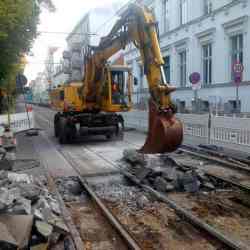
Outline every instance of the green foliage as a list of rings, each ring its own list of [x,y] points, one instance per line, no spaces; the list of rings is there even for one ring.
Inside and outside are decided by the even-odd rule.
[[[21,57],[27,53],[30,49],[33,42],[37,35],[37,26],[39,22],[39,16],[42,6],[47,7],[50,11],[54,11],[55,9],[51,0],[1,0],[0,3],[0,60],[0,86],[8,84],[13,84],[13,80],[15,83],[15,75],[20,69],[20,63]]]

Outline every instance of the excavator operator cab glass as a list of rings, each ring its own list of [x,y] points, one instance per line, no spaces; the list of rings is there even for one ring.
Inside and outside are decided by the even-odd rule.
[[[130,99],[130,93],[129,88],[130,90],[130,83],[129,85],[130,79],[130,74],[128,68],[122,67],[118,68],[118,67],[114,69],[111,69],[110,74],[111,72],[111,99],[112,105],[119,105],[126,106],[130,105],[131,100]]]

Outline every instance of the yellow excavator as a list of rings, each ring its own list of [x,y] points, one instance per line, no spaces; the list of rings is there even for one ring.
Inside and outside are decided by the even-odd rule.
[[[145,145],[139,150],[143,153],[158,153],[171,152],[177,149],[181,143],[183,138],[183,130],[182,123],[175,118],[176,109],[171,100],[170,95],[176,88],[167,83],[163,68],[164,63],[160,49],[157,30],[157,25],[153,15],[147,7],[136,4],[130,4],[123,12],[109,34],[101,39],[98,47],[89,47],[85,54],[84,63],[84,78],[82,83],[71,84],[56,89],[51,92],[51,105],[59,110],[54,119],[55,135],[59,137],[60,143],[65,143],[74,139],[78,134],[82,135],[97,134],[106,135],[107,138],[118,137],[122,136],[124,127],[124,121],[121,115],[115,112],[126,112],[131,110],[131,90],[132,76],[130,67],[119,65],[109,65],[108,60],[111,56],[123,49],[131,42],[139,50],[142,62],[144,66],[144,73],[147,79],[150,96],[149,101],[149,130]]]

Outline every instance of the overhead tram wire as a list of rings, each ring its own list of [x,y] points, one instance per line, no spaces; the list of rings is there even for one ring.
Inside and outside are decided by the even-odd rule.
[[[54,35],[52,34],[59,35],[70,35],[68,34],[77,35],[83,35],[94,36],[98,36],[98,34],[96,33],[82,33],[72,32],[68,32],[52,31],[38,31],[38,33],[45,34],[49,34]]]
[[[38,33],[48,34],[63,35],[70,35],[68,34],[77,35],[84,35],[97,36],[101,36],[98,33],[101,29],[115,18],[123,8],[124,8],[129,4],[135,1],[131,0],[129,0],[128,2],[123,5],[115,12],[113,16],[112,16],[108,19],[101,25],[96,29],[95,33],[85,33],[69,32],[51,31],[38,31]],[[49,64],[45,62],[44,62],[28,62],[28,64]],[[62,63],[49,63],[51,64],[55,65],[59,65]]]
[[[116,17],[123,8],[124,8],[130,3],[134,2],[133,0],[129,0],[128,2],[123,5],[108,19],[101,25],[96,29],[95,33],[87,33],[71,32],[52,31],[48,31],[42,30],[37,32],[43,34],[49,34],[54,35],[52,34],[59,35],[70,35],[68,34],[77,35],[81,35],[96,36],[100,36],[100,34],[98,34],[98,30],[99,32],[102,28],[103,30],[103,26],[107,25],[112,19]]]

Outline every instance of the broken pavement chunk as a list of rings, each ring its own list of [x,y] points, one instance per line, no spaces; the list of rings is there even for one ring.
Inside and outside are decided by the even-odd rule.
[[[141,195],[137,200],[137,204],[140,209],[143,209],[149,202],[148,198],[144,195]]]
[[[82,189],[82,188],[79,182],[74,180],[67,180],[64,185],[71,193],[75,195],[79,195],[81,193]]]
[[[152,170],[148,168],[144,167],[141,167],[137,169],[135,173],[135,175],[137,178],[137,179],[141,181],[146,178],[149,174],[150,172],[151,174]]]
[[[31,246],[30,250],[47,250],[49,245],[48,243],[41,243],[43,244],[34,245],[36,246]]]
[[[24,183],[31,184],[33,181],[32,177],[26,174],[17,174],[12,172],[8,172],[8,177],[9,181],[13,182]]]
[[[187,172],[182,176],[181,181],[185,191],[193,193],[193,192],[197,192],[199,191],[200,183],[197,177],[197,175],[194,171],[190,171],[188,172]]]
[[[170,192],[175,190],[175,189],[174,185],[170,184],[167,184],[166,189],[167,192]]]
[[[173,181],[177,180],[178,176],[178,171],[174,168],[169,168],[165,169],[162,175],[162,177],[168,181]]]
[[[140,165],[144,166],[146,165],[146,161],[145,157],[147,157],[143,154],[138,152],[137,150],[133,149],[127,149],[123,151],[123,159],[128,162],[129,162],[134,165],[136,164],[140,164]]]
[[[40,188],[39,188],[36,186],[32,184],[23,183],[19,183],[21,184],[18,184],[18,188],[19,187],[21,191],[21,195],[26,198],[30,200],[31,200],[32,203],[36,202],[39,198],[40,192],[41,192]]]
[[[16,192],[11,192],[11,191],[5,188],[1,188],[0,191],[0,210],[4,210],[8,208],[10,206],[12,206],[15,200],[20,197],[20,195],[15,193]]]
[[[4,180],[7,179],[8,175],[8,172],[3,170],[1,170],[0,173],[0,180]]]
[[[215,188],[215,187],[212,183],[208,182],[205,182],[201,185],[204,187],[210,190],[214,190]]]
[[[53,231],[53,226],[52,226],[49,224],[45,222],[41,221],[38,221],[38,219],[35,223],[36,228],[39,233],[44,237],[46,238],[50,237]]]
[[[9,243],[13,245],[14,244],[19,248],[17,249],[22,249],[28,246],[28,244],[30,237],[33,221],[33,216],[29,215],[11,215],[3,214],[1,215],[0,216],[0,242],[5,242]]]
[[[157,191],[164,192],[166,191],[166,188],[168,184],[166,180],[165,179],[161,177],[157,177],[154,182],[154,186]]]
[[[0,169],[3,170],[9,171],[12,170],[14,163],[14,161],[10,161],[7,159],[2,159],[4,160],[0,160]]]
[[[22,197],[21,197],[17,199],[13,207],[10,209],[8,211],[15,214],[25,214],[30,215],[31,213],[31,201]]]
[[[54,230],[59,232],[62,233],[68,233],[69,231],[68,227],[66,225],[61,217],[54,216],[54,218],[53,219],[49,219],[48,222],[50,224],[54,227]]]

